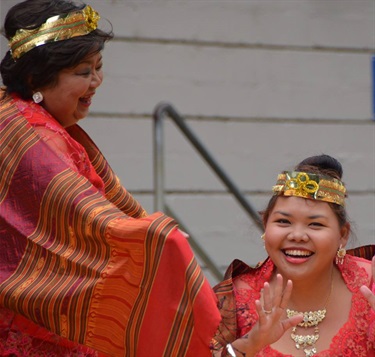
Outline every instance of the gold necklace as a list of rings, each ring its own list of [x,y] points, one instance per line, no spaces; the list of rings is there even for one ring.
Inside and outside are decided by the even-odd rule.
[[[324,320],[326,314],[326,306],[321,310],[304,312],[299,312],[294,310],[286,309],[287,317],[290,318],[293,316],[301,314],[303,315],[303,321],[296,326],[292,329],[291,338],[295,342],[295,346],[298,350],[302,347],[306,357],[310,357],[314,356],[317,352],[315,345],[320,336],[319,331],[318,324]],[[314,327],[314,334],[302,335],[296,334],[297,328],[298,327],[310,328]],[[331,281],[331,285],[329,293],[326,300],[325,305],[327,306],[332,293],[333,287],[333,270],[332,268]]]

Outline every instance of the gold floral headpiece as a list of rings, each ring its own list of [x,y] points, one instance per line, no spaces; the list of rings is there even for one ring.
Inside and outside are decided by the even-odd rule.
[[[26,29],[19,29],[14,36],[10,39],[9,44],[12,56],[14,60],[19,59],[24,54],[36,47],[51,42],[55,42],[89,34],[91,32],[97,28],[97,24],[100,18],[99,14],[91,6],[87,5],[84,9],[70,13],[66,15],[58,15],[48,18],[39,28],[30,30]]]
[[[273,186],[273,191],[275,195],[294,196],[334,203],[345,206],[346,189],[344,185],[340,180],[332,178],[328,176],[324,176],[311,173],[291,171],[285,171],[278,175],[276,186]]]

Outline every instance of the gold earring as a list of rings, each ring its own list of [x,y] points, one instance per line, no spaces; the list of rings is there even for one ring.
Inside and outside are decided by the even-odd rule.
[[[343,264],[346,253],[346,249],[342,247],[342,244],[340,244],[340,246],[338,250],[337,249],[336,260],[336,265],[341,264],[341,265]]]
[[[265,246],[265,234],[264,232],[261,236],[261,238],[263,241],[263,248],[266,249]]]

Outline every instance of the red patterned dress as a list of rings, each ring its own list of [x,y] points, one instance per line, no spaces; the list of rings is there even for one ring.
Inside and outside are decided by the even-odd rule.
[[[348,288],[352,293],[352,307],[347,321],[332,339],[329,349],[319,352],[314,356],[323,357],[343,356],[348,357],[375,357],[375,312],[370,307],[368,303],[359,290],[360,286],[368,284],[369,278],[365,270],[357,265],[357,261],[364,258],[347,255],[343,264],[338,267]],[[255,306],[255,300],[260,299],[261,293],[264,283],[270,281],[274,266],[272,260],[268,259],[261,265],[254,269],[246,266],[242,268],[243,272],[232,279],[241,279],[252,289],[236,289],[230,278],[215,288],[219,301],[219,307],[222,313],[223,320],[218,330],[212,345],[212,349],[219,349],[227,343],[231,342],[249,332],[257,321],[258,317]],[[291,357],[268,346],[261,351],[257,353],[256,357]],[[235,260],[236,270],[244,263]],[[373,280],[369,286],[375,293],[375,284]],[[227,294],[231,285],[231,294]]]

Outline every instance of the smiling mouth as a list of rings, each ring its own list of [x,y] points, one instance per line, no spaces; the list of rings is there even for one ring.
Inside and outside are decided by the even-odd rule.
[[[296,258],[306,258],[312,256],[314,253],[310,251],[293,249],[285,249],[287,250],[283,250],[283,252],[286,256]]]
[[[79,101],[87,105],[90,105],[91,103],[91,101],[92,97],[90,96],[88,97],[82,97],[78,100],[81,100]]]

